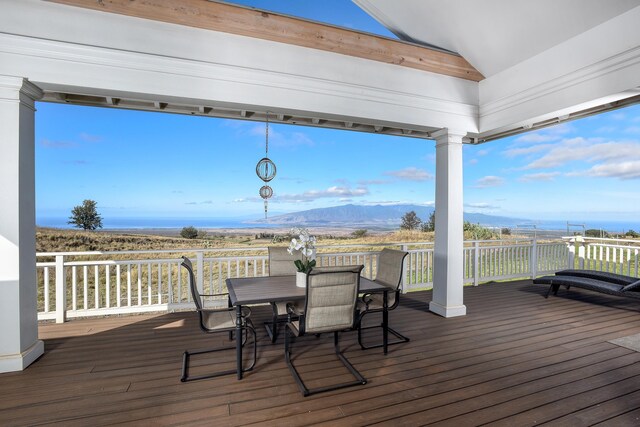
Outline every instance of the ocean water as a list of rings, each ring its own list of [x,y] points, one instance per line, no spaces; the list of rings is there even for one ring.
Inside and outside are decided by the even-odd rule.
[[[249,223],[248,220],[229,218],[124,218],[103,218],[104,229],[180,229],[186,226],[192,226],[205,229],[226,228],[279,228],[283,225],[274,224]],[[640,221],[571,221],[570,224],[585,224],[585,229],[601,229],[608,232],[620,233],[632,230],[640,233]],[[505,228],[534,231],[534,226],[536,230],[558,230],[567,232],[567,221],[559,221],[547,220],[533,221],[523,222],[520,226],[504,225]],[[74,228],[67,223],[68,217],[37,217],[36,222],[38,226],[69,229]],[[570,234],[581,231],[582,227],[570,227]],[[488,224],[491,228],[502,227],[498,224]],[[331,227],[337,227],[333,223]],[[389,229],[398,228],[393,226]]]
[[[237,219],[181,218],[121,218],[103,218],[103,229],[147,229],[151,228],[164,229],[180,229],[187,226],[193,226],[197,228],[237,228],[268,227],[277,227],[277,225],[267,224],[250,224]],[[68,217],[37,217],[36,222],[37,226],[70,229],[74,227],[67,223]]]

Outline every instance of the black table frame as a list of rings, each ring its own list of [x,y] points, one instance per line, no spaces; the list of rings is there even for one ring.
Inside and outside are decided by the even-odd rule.
[[[306,295],[306,288],[300,288],[295,286],[296,276],[266,276],[264,277],[240,278],[226,278],[226,283],[229,295],[230,304],[236,308],[236,345],[237,377],[239,381],[243,376],[242,367],[242,305],[290,301],[298,299],[303,299]],[[388,294],[389,288],[377,282],[361,277],[359,291],[361,293],[383,293],[383,351],[386,356],[388,348]]]

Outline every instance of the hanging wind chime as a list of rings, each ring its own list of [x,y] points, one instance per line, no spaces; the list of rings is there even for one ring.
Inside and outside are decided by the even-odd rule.
[[[269,114],[267,111],[266,118],[266,129],[265,136],[266,134],[265,147],[265,157],[258,162],[256,166],[256,173],[261,180],[267,183],[273,179],[276,175],[276,166],[268,157],[269,127]],[[265,220],[267,218],[268,204],[268,199],[272,197],[273,193],[273,189],[268,185],[264,184],[259,191],[260,196],[264,201]]]

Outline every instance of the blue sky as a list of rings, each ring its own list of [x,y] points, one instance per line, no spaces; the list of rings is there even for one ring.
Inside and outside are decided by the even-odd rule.
[[[39,103],[36,119],[36,206],[38,218],[68,216],[72,207],[87,198],[96,200],[103,217],[261,218],[263,210],[258,191],[263,182],[255,175],[255,164],[264,154],[264,127],[262,123],[134,111]],[[597,221],[638,221],[640,210],[640,105],[619,110],[464,149],[464,211],[541,220]],[[346,204],[411,203],[433,205],[434,195],[435,152],[434,141],[306,127],[271,124],[269,154],[279,170],[271,184],[276,194],[269,204],[271,214]],[[263,8],[277,6],[281,12],[392,36],[349,1],[302,2],[290,0],[275,2],[244,1],[240,3]]]

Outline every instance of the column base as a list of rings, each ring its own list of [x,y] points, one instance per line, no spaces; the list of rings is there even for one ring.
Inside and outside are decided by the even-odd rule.
[[[36,342],[29,348],[23,352],[18,354],[0,355],[0,373],[9,372],[22,371],[41,356],[44,354],[44,342],[41,340],[36,340]]]
[[[453,317],[462,316],[466,315],[466,305],[452,306],[444,306],[432,301],[429,304],[429,310],[443,317],[448,318]]]

